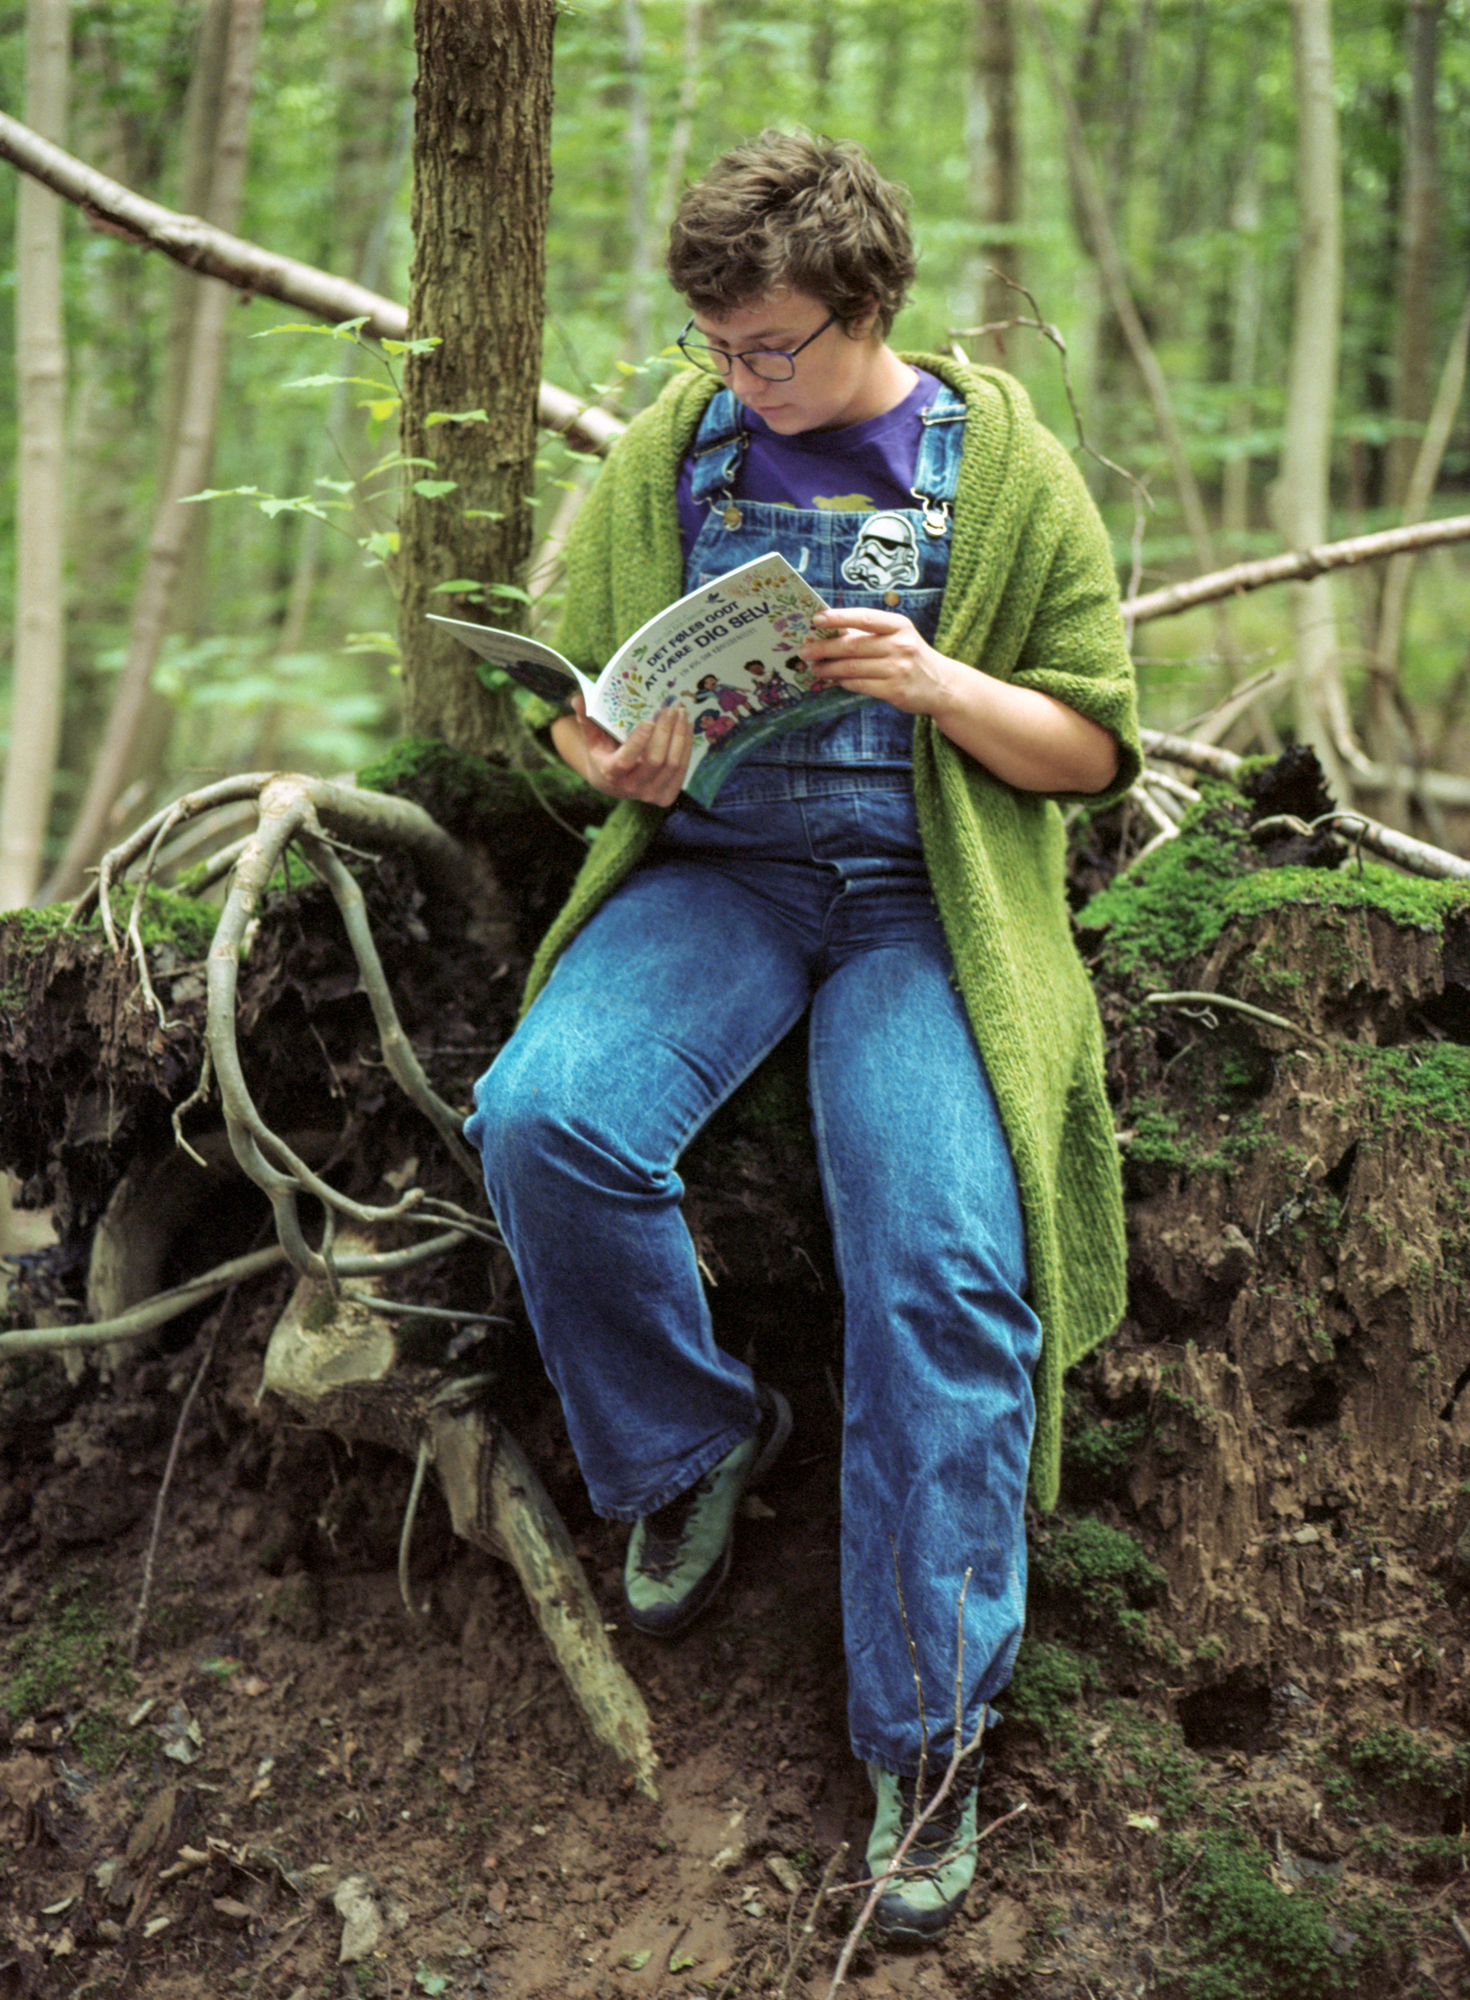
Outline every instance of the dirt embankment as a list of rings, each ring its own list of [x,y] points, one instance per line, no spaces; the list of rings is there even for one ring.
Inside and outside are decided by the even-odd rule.
[[[858,1953],[849,1985],[858,1993],[1283,2000],[1366,1991],[1393,2000],[1470,1991],[1466,1595],[1470,1230],[1470,922],[1465,895],[1327,854],[1263,850],[1249,823],[1281,802],[1224,795],[1082,916],[1103,1003],[1127,1181],[1133,1266],[1129,1321],[1073,1383],[1062,1508],[1034,1534],[1031,1629],[982,1784],[988,1835],[967,1918],[930,1954]],[[455,1538],[430,1480],[405,1557],[399,1539],[414,1469],[405,1457],[311,1431],[257,1388],[287,1281],[265,1277],[179,1324],[109,1377],[49,1360],[0,1363],[0,1649],[0,1996],[419,1995],[555,1996],[825,1994],[855,1900],[818,1886],[854,1880],[869,1817],[865,1780],[846,1752],[837,1590],[835,1307],[788,1079],[715,1133],[691,1183],[719,1321],[795,1402],[795,1445],[744,1521],[732,1580],[712,1618],[669,1647],[614,1629],[611,1642],[647,1700],[660,1761],[656,1803],[596,1753],[511,1571]],[[9,1163],[60,1204],[69,1248],[24,1267],[14,1310],[59,1313],[86,1285],[79,1252],[126,1164],[159,1151],[198,1054],[155,1050],[125,979],[56,944],[52,1000],[13,937],[0,952],[0,993],[22,980],[24,1029],[0,1037]],[[332,1169],[358,1188],[443,1170],[383,1085],[369,1018],[321,907],[299,893],[266,918],[247,989],[253,1086],[271,1115],[335,1135]],[[376,904],[405,1021],[443,1094],[461,1093],[510,1018],[527,925],[504,907],[448,947],[399,879]],[[502,1270],[476,1251],[421,1284],[512,1321],[451,1366],[483,1371],[560,1509],[606,1623],[616,1628],[621,1534],[591,1517]],[[163,1277],[246,1245],[262,1217],[211,1188],[171,1230]],[[207,1348],[157,1537],[140,1652],[126,1658],[166,1458]],[[167,972],[175,1014],[191,1034],[192,960],[182,949]],[[47,1071],[41,1036],[50,1005],[72,1032]]]

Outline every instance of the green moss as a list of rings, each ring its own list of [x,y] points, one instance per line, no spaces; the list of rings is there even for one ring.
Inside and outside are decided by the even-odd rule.
[[[4,1697],[5,1709],[13,1724],[32,1718],[58,1703],[62,1696],[101,1686],[104,1692],[123,1696],[132,1690],[132,1676],[114,1660],[112,1614],[95,1603],[91,1581],[78,1575],[60,1580],[48,1591],[47,1608],[10,1649]]]
[[[1106,1621],[1117,1630],[1128,1610],[1155,1600],[1167,1582],[1164,1574],[1127,1534],[1089,1515],[1070,1520],[1054,1517],[1042,1525],[1032,1544],[1031,1573],[1037,1587],[1086,1625]]]
[[[1085,1495],[1104,1495],[1121,1490],[1136,1460],[1149,1426],[1142,1412],[1123,1420],[1093,1420],[1085,1414],[1074,1389],[1069,1386],[1064,1394],[1063,1479],[1068,1488]]]
[[[1362,1974],[1356,1953],[1345,1954],[1334,1948],[1334,1935],[1323,1912],[1309,1893],[1288,1896],[1269,1879],[1265,1854],[1248,1839],[1233,1833],[1196,1841],[1175,1840],[1168,1846],[1172,1863],[1187,1873],[1178,1894],[1178,1911],[1187,1928],[1180,1991],[1184,2000],[1319,2000],[1357,1988]]]
[[[1430,1132],[1445,1141],[1463,1137],[1470,1128],[1470,1049],[1452,1042],[1359,1050],[1363,1094],[1380,1118],[1399,1118],[1417,1132]]]
[[[1243,867],[1240,829],[1217,798],[1191,810],[1176,838],[1169,839],[1086,904],[1078,919],[1084,929],[1106,931],[1105,955],[1116,974],[1143,978],[1192,959],[1216,941],[1226,921],[1227,898]]]
[[[1032,1730],[1055,1749],[1074,1749],[1080,1734],[1075,1711],[1088,1688],[1096,1685],[1098,1674],[1092,1663],[1062,1644],[1025,1637],[1021,1640],[1010,1684],[1002,1701],[1006,1717]]]
[[[1082,928],[1104,932],[1104,955],[1115,976],[1155,981],[1206,952],[1229,923],[1238,922],[1248,931],[1268,912],[1296,904],[1342,913],[1375,910],[1401,926],[1440,932],[1453,917],[1470,917],[1470,886],[1409,876],[1381,863],[1351,861],[1336,869],[1261,866],[1243,831],[1247,804],[1232,788],[1213,785],[1185,819],[1179,832],[1091,900],[1078,916]],[[1292,969],[1267,966],[1273,984],[1284,989]]]

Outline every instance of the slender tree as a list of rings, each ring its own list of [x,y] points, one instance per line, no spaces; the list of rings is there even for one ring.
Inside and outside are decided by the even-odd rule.
[[[61,728],[65,657],[63,565],[65,516],[63,462],[66,358],[62,310],[62,204],[47,189],[28,179],[22,182],[17,209],[16,356],[19,426],[14,657],[9,750],[0,800],[0,910],[27,902],[38,881]],[[28,118],[41,134],[56,141],[65,137],[69,60],[67,0],[28,0],[25,91]]]
[[[1017,117],[1017,53],[1013,0],[975,0],[971,65],[966,96],[966,144],[978,241],[972,285],[973,313],[977,324],[993,323],[1014,316],[1015,296],[992,272],[997,268],[1016,284],[1022,280],[1016,236],[1020,215],[1020,164]]]
[[[455,609],[453,594],[434,594],[442,585],[473,583],[482,591],[521,587],[532,546],[531,508],[545,279],[545,230],[550,188],[551,73],[556,0],[418,0],[414,22],[419,65],[415,97],[413,260],[409,317],[412,336],[439,344],[407,360],[401,436],[407,471],[401,526],[400,632],[406,728],[479,752],[498,747],[509,722],[480,686],[462,647],[424,622],[427,611]],[[499,624],[515,615],[515,599],[492,596]]]
[[[84,870],[105,847],[111,811],[123,785],[147,711],[153,672],[169,623],[190,531],[189,511],[178,503],[206,484],[214,443],[231,294],[212,284],[202,291],[187,352],[185,382],[176,436],[133,609],[127,656],[87,791],[59,863],[43,894],[50,901],[73,893],[81,886]],[[216,141],[214,201],[233,220],[238,211],[243,180],[250,99],[263,0],[230,0],[228,55]]]
[[[1297,114],[1296,177],[1299,223],[1284,452],[1273,498],[1278,528],[1292,549],[1305,549],[1327,542],[1333,418],[1337,389],[1342,279],[1342,239],[1338,121],[1334,90],[1330,0],[1292,0]],[[1317,751],[1341,804],[1351,803],[1337,740],[1344,734],[1333,583],[1327,575],[1291,586],[1294,612],[1295,713],[1298,731]]]

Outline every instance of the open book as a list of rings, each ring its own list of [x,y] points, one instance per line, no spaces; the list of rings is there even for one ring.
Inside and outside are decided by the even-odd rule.
[[[429,614],[477,653],[547,700],[562,702],[581,689],[589,716],[621,742],[643,721],[673,701],[684,704],[694,731],[694,743],[684,791],[701,804],[709,804],[726,772],[760,740],[829,711],[850,707],[856,698],[843,689],[813,689],[812,675],[796,652],[829,608],[785,558],[774,552],[736,568],[657,614],[629,638],[593,681],[543,642],[471,622]]]

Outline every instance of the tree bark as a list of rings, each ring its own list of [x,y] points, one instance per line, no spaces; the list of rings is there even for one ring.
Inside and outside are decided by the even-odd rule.
[[[551,70],[555,0],[419,0],[415,17],[418,54],[410,323],[415,338],[437,337],[433,352],[408,358],[400,438],[408,467],[401,523],[400,639],[406,729],[479,753],[495,747],[506,730],[497,706],[466,667],[463,648],[425,623],[428,610],[455,610],[453,594],[432,595],[439,585],[466,578],[481,586],[522,585],[532,546],[531,509],[544,298],[545,229],[550,187]],[[431,499],[414,490],[417,458],[434,460],[433,480],[455,482],[453,492]],[[514,600],[487,598],[499,624],[515,622]],[[485,420],[442,421],[477,410]]]
[[[53,778],[61,734],[65,671],[64,592],[65,503],[64,444],[67,363],[62,310],[62,210],[54,195],[30,179],[21,186],[16,225],[16,372],[18,427],[15,624],[10,739],[0,803],[0,910],[27,902],[39,880]],[[67,0],[28,0],[25,95],[28,114],[42,133],[64,137],[67,113],[69,52]]]

